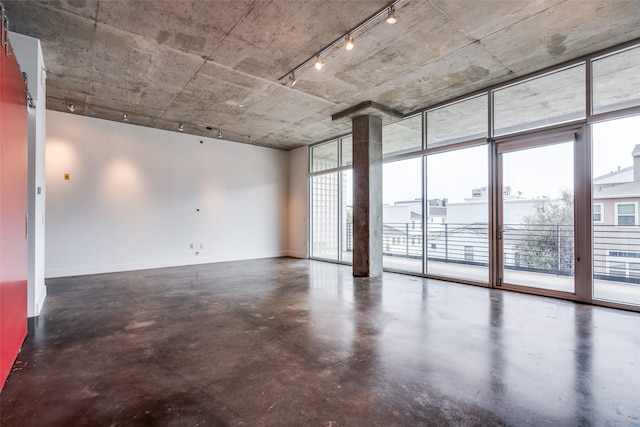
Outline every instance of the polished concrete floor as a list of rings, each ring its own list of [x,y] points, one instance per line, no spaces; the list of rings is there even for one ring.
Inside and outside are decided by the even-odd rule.
[[[29,335],[1,396],[1,426],[411,426],[415,425],[494,426],[502,425],[567,426],[640,425],[640,314],[521,294],[386,273],[380,279],[352,278],[349,267],[314,261],[280,258],[48,280],[49,294],[41,316],[31,324]]]

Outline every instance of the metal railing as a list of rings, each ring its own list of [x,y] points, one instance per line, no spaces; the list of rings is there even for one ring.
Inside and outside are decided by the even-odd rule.
[[[547,224],[504,224],[503,229],[503,263],[505,268],[519,270],[569,276],[574,274],[574,230],[573,225]]]
[[[427,260],[488,267],[489,257],[489,246],[488,223],[427,223],[424,237],[421,222],[411,223],[383,223],[383,255],[413,259],[422,259],[424,246]],[[569,276],[574,274],[574,225],[551,224],[547,225],[505,224],[503,228],[503,261],[505,269],[526,271]],[[593,225],[593,272],[596,279],[640,284],[640,226]],[[343,247],[348,253],[353,247],[352,224],[346,224]],[[426,245],[422,245],[426,237]]]
[[[593,228],[593,261],[594,279],[613,280],[621,282],[640,284],[640,226],[627,226],[601,225],[595,224]]]

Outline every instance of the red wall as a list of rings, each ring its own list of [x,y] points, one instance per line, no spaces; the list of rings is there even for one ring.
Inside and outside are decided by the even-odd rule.
[[[11,55],[6,57],[4,47],[0,45],[0,391],[3,386],[27,333],[27,242],[26,238],[28,125],[26,101],[26,88],[15,56],[10,49]]]

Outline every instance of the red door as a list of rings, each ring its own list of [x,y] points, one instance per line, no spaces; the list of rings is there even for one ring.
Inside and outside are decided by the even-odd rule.
[[[27,333],[27,251],[26,228],[27,198],[27,155],[28,133],[26,98],[26,88],[16,59],[9,45],[9,55],[5,55],[5,47],[0,45],[0,391],[3,386]]]

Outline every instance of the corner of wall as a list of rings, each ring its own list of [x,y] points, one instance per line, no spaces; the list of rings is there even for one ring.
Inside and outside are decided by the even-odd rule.
[[[297,258],[308,258],[307,220],[308,214],[308,146],[304,146],[289,152],[289,204],[288,215],[289,219],[288,224],[288,255]]]

